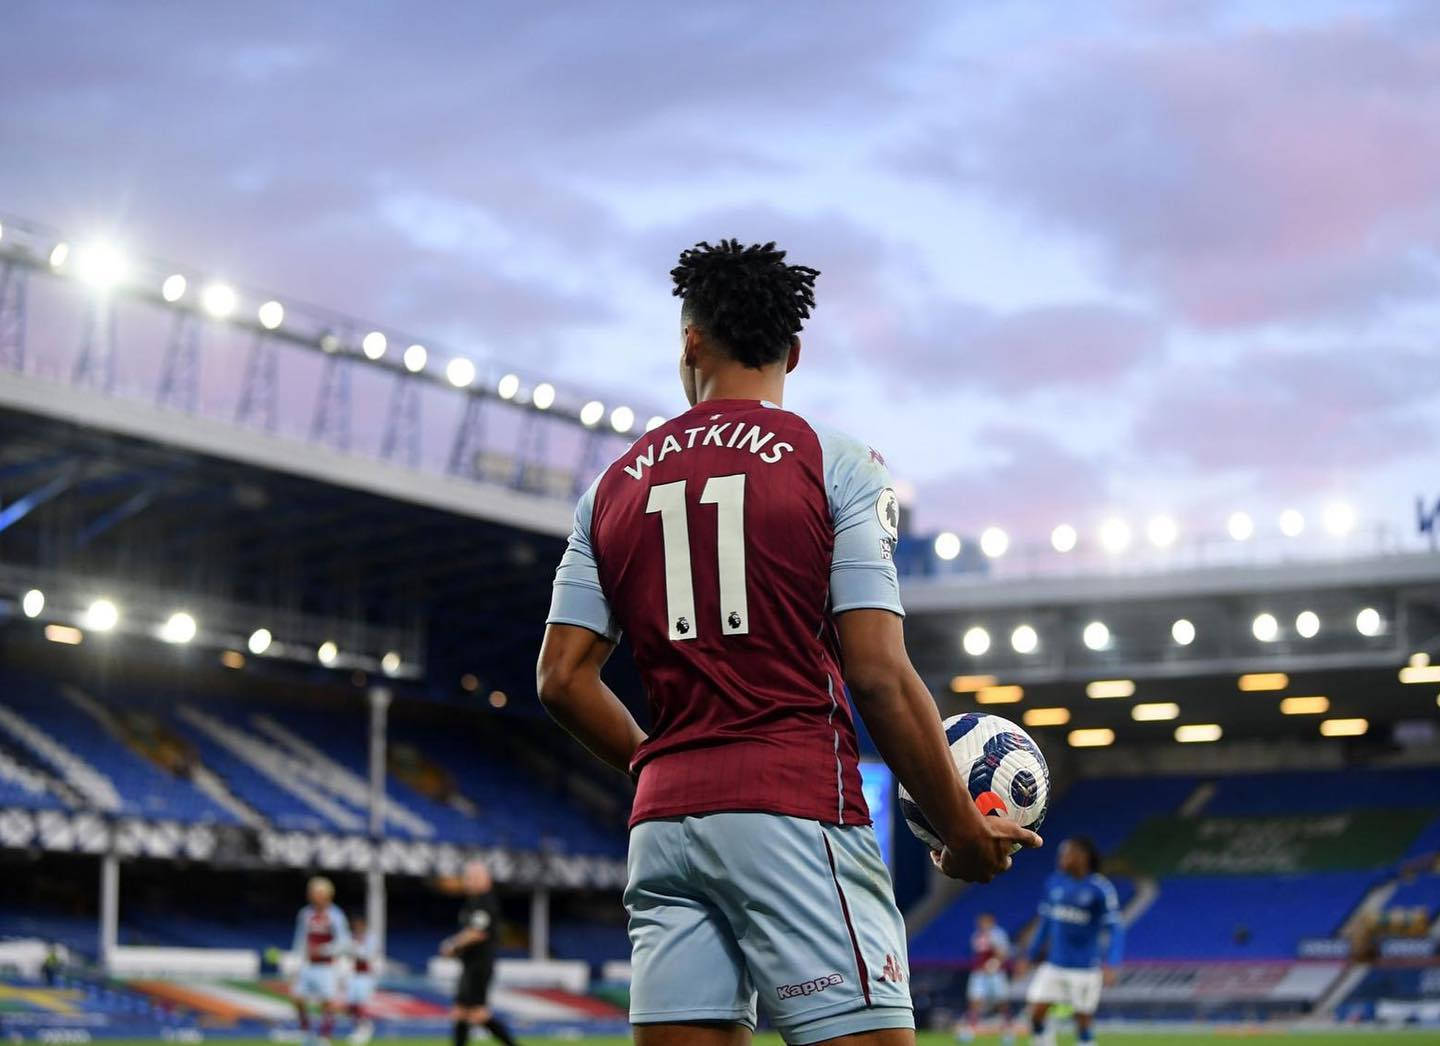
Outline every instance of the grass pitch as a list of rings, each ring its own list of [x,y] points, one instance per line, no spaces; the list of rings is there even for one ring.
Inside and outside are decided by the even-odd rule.
[[[1290,1042],[1321,1046],[1395,1046],[1436,1041],[1436,1030],[1397,1031],[1374,1029],[1326,1032],[1271,1030],[1256,1028],[1211,1033],[1178,1030],[1168,1033],[1105,1032],[1097,1036],[1097,1042],[1117,1046],[1235,1046],[1238,1040],[1251,1040],[1261,1044]],[[579,1039],[520,1036],[523,1046],[573,1046],[578,1042],[591,1046],[630,1046],[632,1040],[627,1036],[598,1036]],[[378,1035],[373,1046],[448,1046],[448,1035],[431,1038],[388,1038]],[[956,1039],[947,1033],[919,1032],[916,1046],[954,1046]],[[217,1039],[212,1041],[229,1046],[275,1046],[268,1040]],[[158,1046],[160,1040],[126,1040],[104,1040],[103,1046]],[[754,1038],[755,1046],[782,1046],[782,1040],[775,1034],[760,1034]],[[981,1036],[975,1042],[981,1046],[999,1046],[1001,1039],[993,1036]],[[482,1046],[489,1041],[476,1032],[470,1041],[475,1046]],[[1061,1034],[1058,1041],[1065,1046],[1074,1044],[1073,1036]],[[1027,1036],[1017,1039],[1022,1046],[1029,1042]],[[337,1037],[335,1046],[341,1046],[345,1040]]]

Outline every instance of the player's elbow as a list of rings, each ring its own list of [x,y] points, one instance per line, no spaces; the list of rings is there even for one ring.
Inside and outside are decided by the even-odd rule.
[[[868,657],[847,660],[845,666],[845,680],[853,698],[862,710],[868,707],[883,707],[901,699],[903,692],[904,666],[891,657]]]
[[[580,667],[557,658],[548,658],[542,655],[537,665],[536,678],[537,695],[542,705],[552,713],[569,707],[573,701],[580,673]]]

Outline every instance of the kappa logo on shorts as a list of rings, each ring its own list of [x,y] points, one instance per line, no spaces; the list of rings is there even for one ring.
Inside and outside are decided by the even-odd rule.
[[[904,970],[897,961],[893,954],[887,953],[885,957],[885,962],[877,979],[881,981],[889,981],[895,983],[905,983],[906,975]]]
[[[836,972],[831,974],[796,984],[782,985],[777,987],[778,997],[783,1000],[813,994],[844,983],[842,976]]]

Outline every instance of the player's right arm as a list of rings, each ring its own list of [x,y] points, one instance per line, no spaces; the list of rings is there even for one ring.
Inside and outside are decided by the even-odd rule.
[[[982,816],[955,767],[936,704],[908,658],[903,635],[903,615],[893,554],[898,535],[898,503],[882,458],[865,445],[844,437],[822,435],[825,482],[834,530],[830,593],[840,643],[845,679],[857,707],[884,761],[906,788],[945,844],[936,863],[948,876],[984,883],[1009,867],[1011,845],[1040,846],[1041,837],[1006,819]]]
[[[551,607],[537,667],[537,693],[550,716],[600,760],[628,775],[636,749],[647,738],[628,710],[601,678],[601,671],[619,639],[619,630],[599,582],[598,569],[589,535],[595,488],[593,484],[577,505],[574,526],[554,582]]]
[[[308,954],[305,947],[306,943],[306,919],[307,909],[303,907],[297,915],[295,932],[292,945],[292,953],[298,962],[303,963],[308,961]]]
[[[1038,835],[1007,819],[982,815],[957,773],[934,700],[910,662],[904,646],[901,618],[888,610],[858,609],[840,614],[837,618],[846,681],[858,710],[881,755],[946,844],[936,863],[947,876],[974,882],[987,882],[1011,866],[1010,849],[1015,843],[1036,848],[1043,843]]]

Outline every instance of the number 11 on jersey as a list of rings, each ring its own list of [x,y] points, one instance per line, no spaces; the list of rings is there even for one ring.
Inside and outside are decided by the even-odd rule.
[[[722,635],[743,635],[749,632],[745,558],[744,513],[745,477],[743,473],[708,478],[701,493],[700,504],[717,506],[717,550],[721,628]],[[650,490],[646,510],[647,514],[657,513],[661,516],[669,639],[679,641],[697,638],[700,626],[695,618],[694,589],[686,497],[686,480],[653,486]]]

